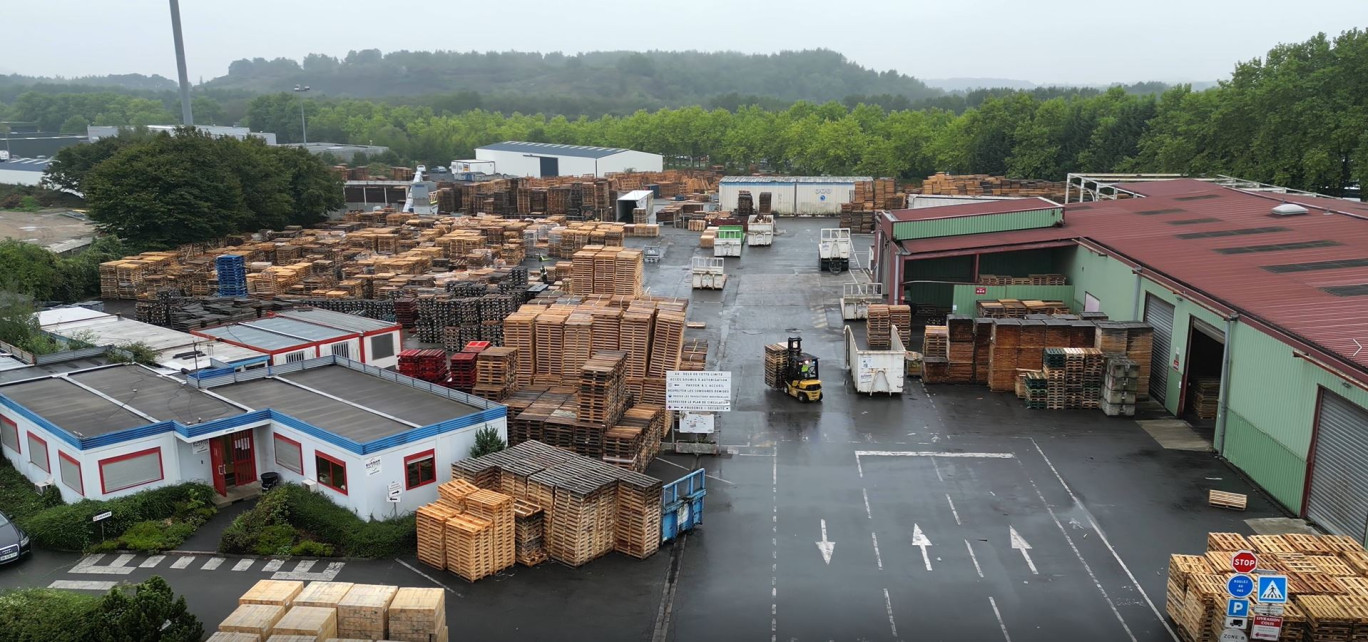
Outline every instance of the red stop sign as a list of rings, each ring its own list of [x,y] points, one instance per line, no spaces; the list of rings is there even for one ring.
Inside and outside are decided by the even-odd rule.
[[[1238,573],[1245,574],[1251,573],[1257,568],[1257,557],[1253,552],[1245,550],[1237,552],[1232,559],[1231,565],[1234,571]]]

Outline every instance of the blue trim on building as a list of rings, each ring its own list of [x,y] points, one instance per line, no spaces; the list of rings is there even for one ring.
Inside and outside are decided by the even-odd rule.
[[[270,420],[358,455],[372,454],[435,436],[506,417],[508,409],[501,405],[475,413],[430,425],[417,428],[362,444],[315,426],[286,414],[268,408],[188,426],[175,421],[165,421],[113,432],[89,438],[79,438],[30,411],[7,397],[0,395],[0,404],[41,427],[79,450],[90,450],[171,432],[190,438],[260,422]]]

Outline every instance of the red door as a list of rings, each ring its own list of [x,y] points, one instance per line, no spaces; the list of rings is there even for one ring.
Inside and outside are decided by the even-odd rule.
[[[211,457],[211,468],[213,485],[217,493],[221,495],[226,495],[227,489],[225,478],[225,452],[223,440],[217,437],[209,440],[209,444]]]
[[[235,477],[235,485],[244,485],[256,481],[256,477],[253,436],[251,430],[246,430],[234,434],[232,439],[233,457]]]

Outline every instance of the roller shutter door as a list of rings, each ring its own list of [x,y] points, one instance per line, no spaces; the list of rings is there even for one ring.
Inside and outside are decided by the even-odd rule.
[[[1318,412],[1318,421],[1310,490],[1307,506],[1307,516],[1331,533],[1347,535],[1363,542],[1365,538],[1365,525],[1368,521],[1368,466],[1364,465],[1368,457],[1368,411],[1333,393],[1322,391]]]
[[[1146,294],[1145,322],[1153,327],[1150,385],[1150,396],[1161,403],[1165,402],[1170,364],[1174,314],[1175,310],[1173,306],[1151,294]]]

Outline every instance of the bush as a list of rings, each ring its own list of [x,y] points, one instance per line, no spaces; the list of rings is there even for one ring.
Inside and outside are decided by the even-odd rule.
[[[487,426],[478,430],[475,437],[475,441],[470,452],[470,458],[476,458],[506,449],[505,441],[500,437],[496,428]]]
[[[4,457],[0,455],[0,506],[10,518],[21,524],[30,517],[48,507],[46,497],[36,492],[33,484]],[[60,504],[60,492],[58,492],[58,501]]]
[[[301,486],[286,484],[266,493],[254,508],[239,516],[225,531],[219,546],[219,552],[241,554],[327,556],[336,555],[373,558],[394,557],[416,547],[415,521],[411,515],[383,521],[366,521],[322,495],[311,492]]]
[[[151,520],[136,523],[121,535],[97,544],[91,548],[91,552],[105,552],[117,550],[125,550],[149,553],[157,553],[176,548],[192,534],[199,524],[173,519],[164,520]]]
[[[99,596],[59,590],[39,588],[14,591],[0,594],[0,637],[7,641],[20,642],[82,642],[95,638],[95,613],[101,601]]]
[[[104,501],[85,500],[72,504],[49,508],[23,519],[16,518],[17,523],[28,532],[38,547],[69,551],[83,551],[100,542],[101,523],[106,537],[116,540],[141,522],[172,520],[181,525],[172,529],[170,523],[155,536],[157,545],[173,549],[216,512],[210,500],[214,491],[210,486],[193,482],[148,490],[117,499]],[[140,543],[149,543],[150,527],[143,526],[137,537]],[[106,511],[111,512],[112,516],[100,523],[91,522],[93,516]]]

